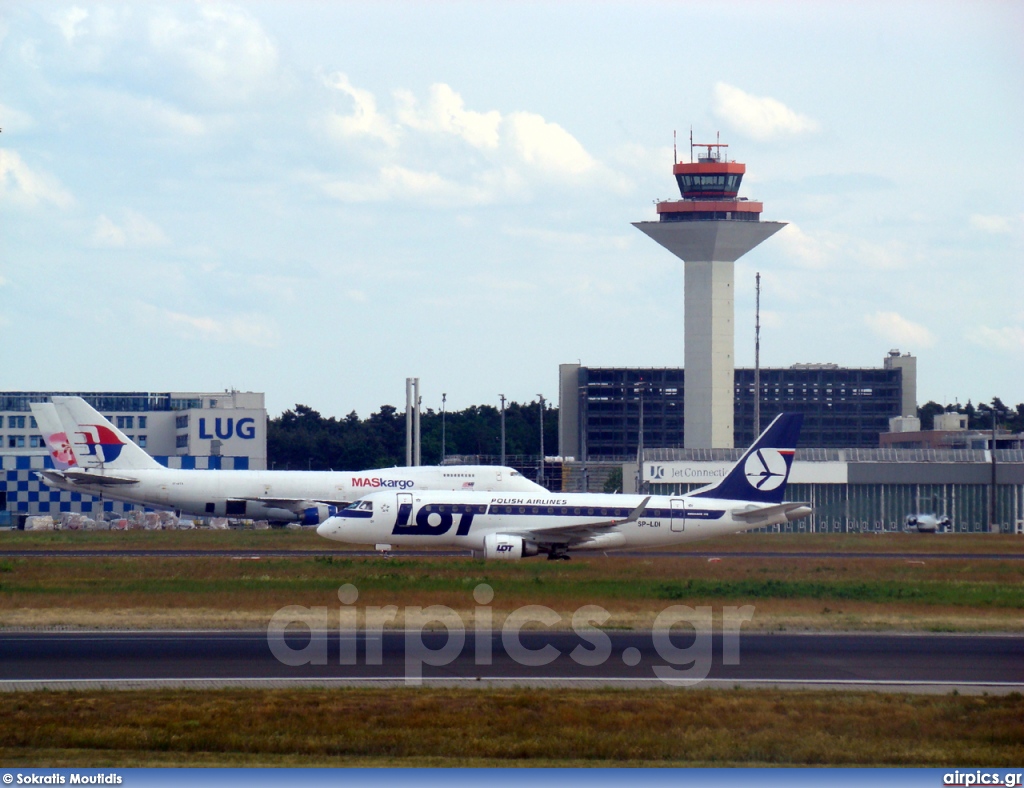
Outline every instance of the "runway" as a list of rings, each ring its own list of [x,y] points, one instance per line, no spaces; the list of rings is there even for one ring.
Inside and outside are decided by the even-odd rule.
[[[267,631],[171,632],[0,632],[0,690],[178,687],[393,686],[410,685],[580,687],[766,687],[856,689],[917,692],[1005,693],[1024,690],[1024,637],[874,634],[743,634],[729,643],[718,634],[698,644],[692,631],[666,639],[647,632],[591,632],[531,631],[516,633],[468,630],[464,642],[449,642],[445,631],[389,631],[369,635],[333,632],[301,633],[268,641]]]
[[[638,551],[577,552],[573,555],[577,560],[606,555],[645,559],[690,558],[706,559],[711,558],[809,559],[948,560],[1024,560],[1024,553],[946,553],[924,552],[847,552],[833,551],[823,552],[803,551],[797,552],[775,551],[707,551],[652,550]],[[53,549],[25,549],[21,550],[0,550],[0,558],[94,558],[139,557],[184,558],[214,557],[237,559],[280,558],[385,558],[381,553],[371,550],[245,550],[223,549],[196,550],[178,549],[111,549],[93,550]],[[390,554],[396,558],[424,557],[429,558],[450,557],[471,558],[471,553],[464,550],[400,550]]]

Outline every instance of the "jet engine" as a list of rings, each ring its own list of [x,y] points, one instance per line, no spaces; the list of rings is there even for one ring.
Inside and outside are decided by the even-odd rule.
[[[537,545],[526,541],[522,537],[500,534],[489,534],[484,537],[484,546],[483,555],[484,559],[518,560],[524,557],[535,556],[539,551]]]
[[[300,512],[299,519],[300,524],[304,526],[315,526],[336,515],[338,510],[336,506],[325,504],[317,504],[304,509]]]

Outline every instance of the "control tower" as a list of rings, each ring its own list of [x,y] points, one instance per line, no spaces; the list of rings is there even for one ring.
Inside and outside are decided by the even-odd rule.
[[[763,205],[737,196],[746,167],[723,156],[727,145],[719,143],[693,143],[691,131],[689,163],[674,162],[673,171],[683,199],[657,203],[658,221],[637,222],[633,225],[684,261],[684,444],[686,448],[733,448],[734,420],[734,261],[784,227],[786,223],[760,221]],[[694,149],[700,152],[694,162]]]

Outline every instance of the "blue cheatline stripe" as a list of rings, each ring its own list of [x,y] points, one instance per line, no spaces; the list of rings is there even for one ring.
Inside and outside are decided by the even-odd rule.
[[[523,506],[512,504],[471,505],[450,503],[435,503],[424,506],[421,510],[428,513],[453,514],[469,513],[496,516],[523,517],[602,517],[610,519],[626,519],[634,510],[629,507],[611,507],[527,505]],[[725,510],[700,509],[680,510],[682,509],[645,508],[640,516],[649,519],[686,519],[711,521],[720,519],[725,515]]]

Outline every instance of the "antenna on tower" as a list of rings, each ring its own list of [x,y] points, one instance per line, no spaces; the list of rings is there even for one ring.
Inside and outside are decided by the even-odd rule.
[[[760,290],[760,272],[756,273],[756,296],[755,319],[755,356],[754,379],[754,426],[753,433],[755,436],[760,435],[760,384],[759,345],[759,333],[760,329],[759,318]]]
[[[677,146],[676,137],[676,129],[673,132],[673,146],[674,164],[678,164]]]
[[[693,164],[693,137],[692,124],[690,130],[690,163]]]

